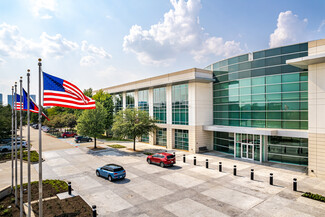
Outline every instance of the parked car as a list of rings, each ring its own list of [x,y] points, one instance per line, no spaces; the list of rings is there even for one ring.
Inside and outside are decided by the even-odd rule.
[[[11,142],[11,138],[6,138],[4,139],[0,139],[0,144],[8,144],[6,143]]]
[[[15,142],[13,142],[13,146],[11,142],[8,143],[3,145],[0,145],[0,151],[3,152],[11,151],[12,148],[15,148]],[[27,145],[26,141],[22,141],[22,147],[25,148],[27,147]],[[20,149],[21,143],[20,141],[17,141],[17,149]]]
[[[65,132],[63,133],[62,133],[61,137],[65,138],[69,137],[73,137],[77,135],[76,133],[72,132]]]
[[[47,126],[42,126],[41,130],[42,128],[42,131],[47,132],[51,129]]]
[[[38,129],[38,124],[37,124],[30,125],[33,127],[31,128]]]
[[[172,166],[176,163],[176,159],[175,155],[169,153],[165,153],[166,152],[162,153],[157,153],[153,155],[149,155],[147,158],[147,161],[150,165],[151,163],[160,165],[162,167],[168,166]]]
[[[85,142],[92,142],[92,138],[91,138],[87,136],[77,136],[76,135],[75,140],[76,143]]]
[[[107,164],[106,166],[100,167],[96,169],[96,175],[99,177],[104,177],[111,181],[118,179],[123,179],[126,177],[126,173],[125,169],[121,166],[114,164]]]

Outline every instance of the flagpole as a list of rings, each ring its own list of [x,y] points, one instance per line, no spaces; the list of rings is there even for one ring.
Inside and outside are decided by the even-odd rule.
[[[22,122],[23,118],[22,109],[23,100],[22,85],[22,77],[20,77],[20,216],[23,217],[23,149],[22,144],[23,140],[22,133]]]
[[[39,121],[39,217],[43,217],[42,194],[42,154],[42,142],[41,127],[42,101],[42,88],[41,86],[42,70],[41,66],[42,68],[41,58],[38,59],[39,73],[39,111],[38,115]]]
[[[15,82],[15,93],[14,97],[15,103],[14,102],[15,114],[15,205],[18,206],[18,186],[17,184],[18,180],[17,173],[18,175],[17,168],[17,82]]]
[[[13,101],[14,93],[14,86],[12,86],[12,101],[11,103],[12,107],[11,105],[12,111],[12,128],[11,145],[12,145],[13,145],[14,129],[14,100]],[[11,193],[13,193],[14,187],[14,156],[13,158],[14,151],[13,146],[12,146],[11,147],[11,153],[12,169],[12,175],[11,184],[12,182],[11,187]],[[9,102],[8,103],[9,105]]]
[[[27,117],[28,125],[27,132],[28,150],[28,217],[32,216],[31,215],[31,172],[30,155],[30,117],[30,71],[28,68],[27,73],[28,71],[27,76]]]

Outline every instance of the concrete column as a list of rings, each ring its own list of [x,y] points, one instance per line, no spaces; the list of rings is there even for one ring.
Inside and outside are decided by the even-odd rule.
[[[175,146],[174,138],[173,129],[169,127],[166,129],[167,143],[167,149],[173,149]]]
[[[172,87],[173,86],[169,85],[167,86],[166,87],[166,116],[167,114],[166,120],[167,124],[172,124]]]
[[[122,94],[123,100],[122,98],[123,105],[123,109],[127,108],[126,107],[126,92],[123,92]]]
[[[148,96],[149,110],[149,114],[152,118],[153,116],[153,88],[149,88],[148,92]]]
[[[135,90],[134,93],[134,98],[135,108],[138,108],[138,90]]]

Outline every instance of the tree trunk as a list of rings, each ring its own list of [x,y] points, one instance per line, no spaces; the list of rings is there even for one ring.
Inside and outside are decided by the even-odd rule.
[[[105,134],[106,132],[106,136],[108,139],[108,135],[109,131],[107,129],[106,131]]]
[[[136,151],[135,147],[136,137],[134,137],[133,142],[133,150]]]
[[[96,149],[97,148],[96,145],[96,137],[94,137],[94,148]]]

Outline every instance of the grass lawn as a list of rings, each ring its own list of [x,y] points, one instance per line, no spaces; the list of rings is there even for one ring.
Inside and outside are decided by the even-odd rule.
[[[127,147],[122,145],[116,144],[112,144],[114,145],[107,145],[110,147],[118,149],[122,148],[126,148]]]
[[[31,162],[34,163],[38,162],[39,160],[39,154],[35,151],[31,151],[30,154],[31,158]],[[11,152],[9,153],[0,154],[0,161],[7,160],[11,160]],[[25,151],[23,153],[23,160],[28,161],[28,153],[29,152]],[[20,160],[20,151],[17,151],[17,156]]]

